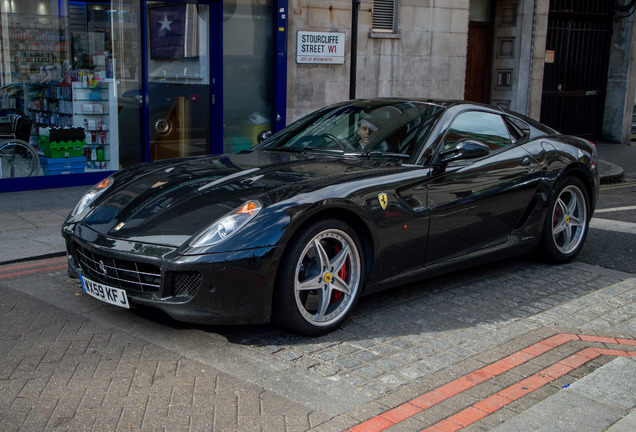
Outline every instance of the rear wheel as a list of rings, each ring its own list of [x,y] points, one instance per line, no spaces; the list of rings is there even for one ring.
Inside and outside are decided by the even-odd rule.
[[[585,188],[581,181],[573,177],[568,177],[559,184],[550,200],[543,231],[542,246],[543,251],[549,260],[558,263],[564,263],[574,258],[580,251],[584,243],[589,225],[590,211],[589,199]]]
[[[275,320],[283,326],[293,331],[312,336],[324,334],[337,329],[346,319],[357,302],[363,282],[363,263],[361,259],[360,244],[354,231],[342,221],[335,219],[321,219],[310,225],[292,241],[284,257],[278,274],[273,307]]]

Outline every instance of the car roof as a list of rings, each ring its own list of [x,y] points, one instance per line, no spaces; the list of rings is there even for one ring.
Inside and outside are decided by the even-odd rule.
[[[482,108],[488,110],[502,113],[506,112],[501,108],[486,104],[463,100],[455,99],[427,98],[413,98],[391,97],[384,97],[382,98],[366,98],[356,99],[347,101],[353,103],[368,102],[372,103],[411,102],[415,102],[432,104],[448,108],[461,106]]]

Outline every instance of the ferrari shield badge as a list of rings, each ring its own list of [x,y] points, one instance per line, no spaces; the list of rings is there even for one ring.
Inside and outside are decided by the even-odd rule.
[[[388,204],[388,198],[386,193],[379,193],[378,196],[379,203],[382,209],[385,210]]]

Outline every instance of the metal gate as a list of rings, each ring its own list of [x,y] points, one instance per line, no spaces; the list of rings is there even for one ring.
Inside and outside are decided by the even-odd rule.
[[[605,98],[612,28],[613,2],[605,0],[551,0],[549,10],[541,111],[541,121],[563,133],[582,136],[601,135]]]

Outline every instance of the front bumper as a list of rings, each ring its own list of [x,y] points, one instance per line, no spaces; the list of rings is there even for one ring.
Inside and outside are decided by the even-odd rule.
[[[204,324],[253,324],[269,322],[271,314],[272,295],[276,264],[279,258],[278,247],[257,248],[224,253],[190,256],[179,255],[174,248],[105,238],[85,229],[72,232],[62,230],[66,241],[69,268],[74,272],[97,282],[125,290],[131,305],[143,305],[162,310],[176,320]]]

